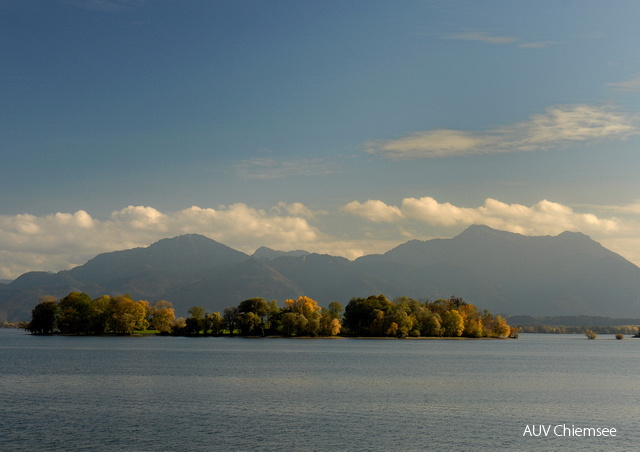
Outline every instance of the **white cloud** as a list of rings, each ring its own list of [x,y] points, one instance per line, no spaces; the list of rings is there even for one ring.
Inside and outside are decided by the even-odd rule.
[[[611,87],[618,91],[630,93],[628,92],[640,92],[640,73],[632,78],[624,81],[609,84]]]
[[[314,211],[301,203],[279,203],[269,209],[259,209],[240,203],[214,208],[193,207],[173,212],[162,212],[150,206],[129,206],[115,212],[103,219],[94,218],[85,211],[37,216],[28,214],[0,215],[0,279],[9,279],[31,270],[58,271],[82,264],[99,253],[149,245],[160,239],[190,233],[201,234],[249,254],[262,245],[285,251],[299,249],[345,257],[351,259],[367,254],[384,252],[399,244],[413,238],[426,239],[451,231],[449,237],[459,233],[462,228],[472,224],[484,224],[497,229],[531,235],[555,235],[566,230],[583,232],[597,239],[606,239],[619,248],[633,242],[637,221],[594,215],[595,208],[586,208],[586,213],[578,212],[565,205],[544,200],[530,206],[506,203],[489,198],[482,205],[469,207],[438,201],[432,197],[404,198],[398,207],[379,200],[351,201],[335,212]],[[617,206],[616,211],[638,216],[638,206]],[[625,257],[640,256],[640,251],[626,250]],[[333,236],[325,231],[334,230]]]
[[[127,225],[134,229],[147,229],[154,228],[167,229],[163,226],[165,225],[166,216],[157,210],[151,207],[139,206],[129,206],[121,210],[113,212],[111,218],[113,222]]]
[[[373,222],[379,223],[390,222],[394,222],[402,219],[403,215],[399,208],[394,206],[387,206],[384,202],[377,200],[369,200],[364,203],[361,203],[357,201],[353,201],[340,208],[343,212],[361,217]]]
[[[235,248],[245,251],[249,251],[263,245],[289,249],[290,244],[310,244],[318,238],[318,231],[309,224],[305,218],[294,216],[272,215],[261,209],[253,208],[239,202],[218,210],[207,208],[192,207],[178,212],[171,217],[171,221],[180,233],[200,233]]]
[[[394,159],[413,158],[430,158],[474,154],[485,154],[530,151],[566,146],[578,142],[601,139],[624,139],[638,133],[638,117],[610,106],[599,106],[584,104],[562,105],[548,108],[545,113],[533,115],[530,119],[516,124],[499,127],[482,132],[472,132],[441,129],[417,132],[398,139],[372,141],[364,144],[367,152]]]
[[[74,213],[58,213],[42,216],[23,214],[12,216],[0,216],[0,278],[13,278],[26,271],[37,270],[57,271],[82,264],[99,253],[148,245],[160,239],[188,233],[198,233],[245,252],[250,252],[262,245],[284,250],[309,247],[324,239],[317,229],[309,224],[305,216],[312,216],[313,212],[300,203],[280,204],[277,211],[269,212],[239,203],[217,209],[194,207],[171,213],[163,213],[154,208],[145,206],[129,206],[113,213],[105,220],[94,219],[86,212],[81,210]]]
[[[279,215],[285,213],[293,216],[297,216],[309,219],[315,219],[319,215],[324,215],[328,212],[322,211],[313,211],[300,202],[288,203],[283,202],[279,202],[278,204],[270,209],[271,213]]]
[[[400,243],[401,239],[373,240],[347,236],[336,238],[322,232],[309,222],[330,214],[323,211],[313,211],[301,203],[280,203],[268,210],[259,209],[240,203],[215,208],[203,208],[196,206],[173,212],[162,212],[150,206],[129,206],[114,212],[104,219],[93,218],[86,212],[81,210],[74,213],[58,213],[41,216],[23,214],[11,216],[0,214],[0,279],[11,279],[32,270],[57,271],[81,265],[99,253],[147,246],[163,238],[192,233],[201,234],[233,248],[250,254],[261,245],[284,251],[299,249],[354,259],[364,254],[384,252]]]
[[[363,204],[348,203],[342,210],[370,221],[384,221],[400,223],[407,222],[425,223],[430,225],[443,227],[466,226],[474,224],[483,224],[496,229],[530,235],[552,235],[567,231],[578,231],[586,233],[612,233],[621,229],[621,220],[614,218],[600,218],[590,213],[578,213],[568,206],[544,200],[530,206],[518,204],[509,204],[493,199],[487,199],[483,205],[475,207],[460,207],[447,202],[441,203],[431,197],[403,199],[400,207],[390,206],[380,201],[369,201]],[[392,221],[388,215],[376,220],[378,212],[392,212],[397,212]]]

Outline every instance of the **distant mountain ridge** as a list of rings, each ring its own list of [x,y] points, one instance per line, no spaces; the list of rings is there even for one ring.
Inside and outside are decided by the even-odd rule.
[[[103,294],[129,293],[133,298],[155,301],[163,298],[173,303],[178,315],[185,315],[189,307],[199,305],[212,312],[256,296],[281,301],[306,294],[325,306],[333,300],[346,305],[351,298],[383,293],[390,298],[401,296],[435,299],[458,295],[484,310],[511,315],[550,316],[571,315],[591,315],[611,317],[640,317],[640,268],[581,233],[566,232],[559,235],[530,237],[480,226],[471,226],[453,239],[412,240],[382,254],[364,256],[353,261],[340,257],[298,251],[286,252],[261,247],[251,256],[200,235],[191,234],[161,240],[147,247],[100,254],[83,265],[57,273],[27,272],[10,283],[0,285],[0,320],[26,320],[41,295],[63,296],[74,290],[85,291],[94,298]]]
[[[173,272],[186,274],[212,271],[223,266],[237,264],[247,259],[249,256],[201,235],[190,234],[167,239],[163,239],[145,248],[138,248],[101,254],[90,260],[84,265],[65,271],[69,276],[82,283],[102,283],[134,274],[144,272]]]
[[[274,250],[264,246],[260,246],[251,256],[256,258],[261,259],[271,260],[281,256],[298,257],[308,255],[311,253],[303,250],[295,250],[286,252],[282,251]]]

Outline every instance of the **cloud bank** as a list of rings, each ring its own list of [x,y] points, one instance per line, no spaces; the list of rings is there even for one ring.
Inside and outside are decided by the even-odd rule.
[[[458,130],[440,129],[417,132],[398,139],[370,141],[364,145],[367,152],[392,159],[431,158],[476,154],[486,154],[531,151],[567,146],[574,143],[603,139],[624,139],[638,133],[638,117],[610,106],[599,106],[584,104],[562,105],[548,108],[545,113],[533,115],[530,119],[516,124],[499,127],[482,132],[473,132]]]
[[[412,222],[442,227],[468,226],[474,224],[483,224],[496,229],[528,235],[554,235],[566,231],[578,231],[588,233],[613,233],[621,229],[621,220],[614,217],[608,218],[600,218],[590,213],[579,213],[567,206],[545,200],[539,202],[531,206],[505,203],[494,199],[486,199],[482,206],[474,207],[460,207],[447,202],[441,203],[431,197],[403,199],[400,207],[387,205],[381,201],[370,200],[364,203],[353,201],[341,208],[343,212],[363,218],[369,221],[395,223],[401,224]]]
[[[27,214],[0,216],[0,279],[11,279],[32,270],[58,271],[80,265],[100,253],[149,245],[161,239],[195,232],[249,254],[260,246],[283,250],[304,249],[311,252],[324,253],[353,259],[365,254],[382,253],[412,238],[423,239],[455,235],[470,224],[483,224],[498,229],[529,235],[555,235],[564,231],[581,231],[597,239],[606,239],[619,250],[626,250],[625,255],[640,258],[639,242],[631,242],[637,224],[618,218],[578,212],[565,205],[545,200],[532,205],[511,204],[488,198],[483,205],[473,207],[459,206],[429,197],[403,199],[398,207],[379,200],[351,201],[334,212],[313,210],[301,203],[278,203],[270,209],[259,209],[240,203],[214,208],[193,207],[173,212],[162,212],[150,206],[130,206],[114,212],[104,219],[95,218],[83,210],[39,216]],[[602,212],[638,215],[638,205],[616,206],[599,208]],[[589,211],[597,210],[597,206],[590,206]],[[329,235],[328,230],[338,231]],[[632,249],[624,244],[636,246]]]
[[[80,210],[74,213],[59,213],[43,216],[25,214],[0,217],[0,278],[13,278],[26,271],[35,270],[56,271],[83,264],[98,253],[148,245],[160,239],[190,233],[199,233],[239,250],[250,252],[263,244],[279,249],[288,249],[290,244],[306,246],[322,240],[322,236],[316,228],[310,225],[306,217],[312,216],[311,211],[298,203],[292,204],[280,203],[271,213],[239,203],[217,209],[194,207],[171,213],[163,213],[152,207],[142,206],[130,206],[112,213],[105,221],[92,218],[86,211]]]

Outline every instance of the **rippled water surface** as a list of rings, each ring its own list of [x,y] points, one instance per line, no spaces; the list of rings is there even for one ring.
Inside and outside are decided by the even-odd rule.
[[[239,451],[340,450],[347,451],[500,450],[638,450],[640,427],[638,420],[640,338],[617,341],[603,335],[591,342],[582,336],[523,335],[517,340],[440,340],[280,339],[138,337],[37,337],[18,330],[0,330],[0,451],[116,450],[121,451]],[[617,428],[617,437],[522,436],[527,426],[556,425]]]

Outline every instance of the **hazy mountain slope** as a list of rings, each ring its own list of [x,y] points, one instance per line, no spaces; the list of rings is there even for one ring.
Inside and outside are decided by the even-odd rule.
[[[53,274],[44,272],[31,272],[24,274],[6,286],[0,286],[0,319],[21,320],[30,318],[30,311],[42,295],[51,295],[60,298],[72,291],[83,291],[94,297],[106,294],[116,294],[129,293],[132,297],[151,301],[166,298],[166,294],[200,279],[209,273],[219,271],[247,260],[249,256],[201,235],[192,234],[167,239],[163,239],[147,247],[100,254],[83,265]]]
[[[337,301],[344,305],[353,297],[366,296],[373,294],[386,293],[390,291],[391,286],[389,282],[374,275],[362,272],[353,262],[341,257],[313,253],[305,256],[295,257],[281,257],[268,263],[284,276],[293,281],[309,296],[315,299],[322,305],[326,305],[332,301]]]
[[[266,263],[258,259],[250,258],[239,264],[219,272],[213,272],[190,284],[174,288],[165,294],[165,298],[173,303],[177,311],[184,313],[192,306],[198,305],[203,307],[210,312],[222,312],[226,306],[237,306],[241,301],[255,297],[261,297],[269,301],[275,299],[281,302],[288,298],[296,298],[304,294],[303,290],[292,281],[280,274]]]
[[[17,278],[9,284],[0,286],[0,320],[18,321],[30,319],[31,309],[37,304],[40,297],[47,295],[51,295],[59,298],[64,296],[74,290],[80,290],[81,286],[79,283],[66,275],[48,273],[46,272],[28,272]]]
[[[640,293],[640,269],[620,256],[606,249],[583,234],[566,232],[554,237],[547,236],[531,237],[491,229],[485,226],[472,226],[454,238],[425,241],[411,241],[397,247],[382,255],[364,257],[356,261],[370,265],[383,262],[407,265],[422,269],[452,265],[472,271],[481,279],[489,283],[498,293],[484,293],[473,287],[465,288],[455,274],[451,279],[451,291],[481,306],[513,314],[546,315],[568,315],[577,314],[619,316],[640,316],[638,297]],[[425,280],[433,279],[426,271]]]
[[[339,257],[297,251],[288,253],[261,248],[251,257],[205,237],[194,234],[161,240],[147,247],[101,254],[79,267],[57,273],[29,272],[8,284],[0,284],[0,320],[26,320],[41,295],[52,295],[59,298],[74,290],[84,291],[93,297],[105,294],[129,293],[132,297],[153,302],[164,298],[174,303],[178,315],[186,315],[187,308],[198,305],[210,311],[220,311],[245,299],[257,296],[281,302],[302,295],[310,296],[325,306],[333,300],[346,305],[351,298],[383,293],[391,298],[402,296],[433,299],[460,296],[483,309],[498,313],[554,316],[569,315],[597,315],[611,317],[640,317],[640,268],[582,234],[567,232],[554,237],[528,237],[474,225],[454,238],[407,242],[381,255],[370,255],[352,261]]]
[[[492,280],[472,269],[446,262],[420,265],[414,264],[404,264],[382,259],[359,259],[354,263],[362,272],[377,278],[386,280],[387,286],[384,292],[388,296],[407,296],[412,298],[433,300],[441,298],[448,298],[453,295],[460,296],[477,305],[476,300],[483,300],[483,304],[478,305],[496,312],[508,312],[509,305],[502,294],[502,289]]]
[[[83,265],[68,271],[69,276],[83,283],[104,283],[139,273],[146,272],[165,272],[189,274],[210,271],[225,266],[237,264],[247,259],[247,255],[201,235],[191,234],[168,239],[163,239],[145,248],[139,248],[100,254]]]

